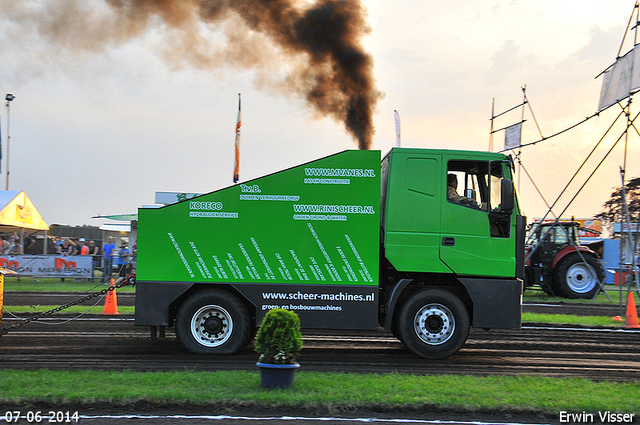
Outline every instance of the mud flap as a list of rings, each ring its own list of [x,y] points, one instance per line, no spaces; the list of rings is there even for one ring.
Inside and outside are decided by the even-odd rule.
[[[520,329],[522,321],[522,301],[523,283],[521,279],[505,280],[470,278],[457,278],[465,286],[473,303],[473,307],[472,326],[482,328],[511,329]]]
[[[176,299],[190,288],[194,284],[190,282],[145,282],[137,281],[136,286],[135,309],[135,320],[134,324],[137,326],[169,326],[169,307]]]

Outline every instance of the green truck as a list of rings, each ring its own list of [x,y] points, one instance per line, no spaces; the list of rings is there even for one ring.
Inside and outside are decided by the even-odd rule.
[[[513,329],[520,328],[524,269],[524,237],[526,218],[521,214],[512,178],[512,160],[502,154],[470,151],[394,148],[380,161],[380,151],[349,150],[161,208],[139,208],[135,326],[150,326],[153,333],[173,325],[178,339],[192,353],[232,354],[248,346],[268,309],[283,308],[297,312],[303,328],[355,330],[388,329],[414,353],[425,358],[445,358],[457,352],[466,341],[470,327]],[[450,184],[456,176],[463,197]]]

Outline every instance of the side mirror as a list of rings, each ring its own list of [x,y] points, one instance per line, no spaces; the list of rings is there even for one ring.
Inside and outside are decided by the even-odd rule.
[[[506,179],[501,179],[501,211],[513,211],[515,204],[515,195],[514,184],[512,180]]]

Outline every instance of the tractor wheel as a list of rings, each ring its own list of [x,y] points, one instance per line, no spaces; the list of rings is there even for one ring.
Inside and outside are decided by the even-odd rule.
[[[412,352],[421,357],[431,359],[440,359],[448,357],[456,353],[466,341],[469,332],[470,324],[469,314],[465,306],[458,297],[447,291],[432,289],[428,289],[414,294],[403,304],[398,319],[398,325],[397,329],[399,338]]]
[[[599,282],[603,282],[605,278],[605,272],[601,263],[596,257],[589,253],[581,252],[580,254],[574,253],[568,255],[559,262],[554,271],[554,287],[558,287],[559,293],[568,298],[592,299],[601,289]]]
[[[224,290],[212,289],[197,292],[189,297],[179,308],[176,317],[175,331],[178,339],[188,351],[198,354],[234,354],[249,344],[253,333],[253,329],[250,316],[244,304],[233,294]]]

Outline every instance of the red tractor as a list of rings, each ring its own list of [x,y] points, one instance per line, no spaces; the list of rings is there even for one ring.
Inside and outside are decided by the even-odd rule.
[[[545,293],[570,298],[579,298],[590,299],[600,292],[605,279],[605,271],[597,253],[585,246],[580,245],[578,230],[593,230],[581,228],[579,222],[566,222],[534,223],[531,227],[526,249],[525,288],[540,286]]]

